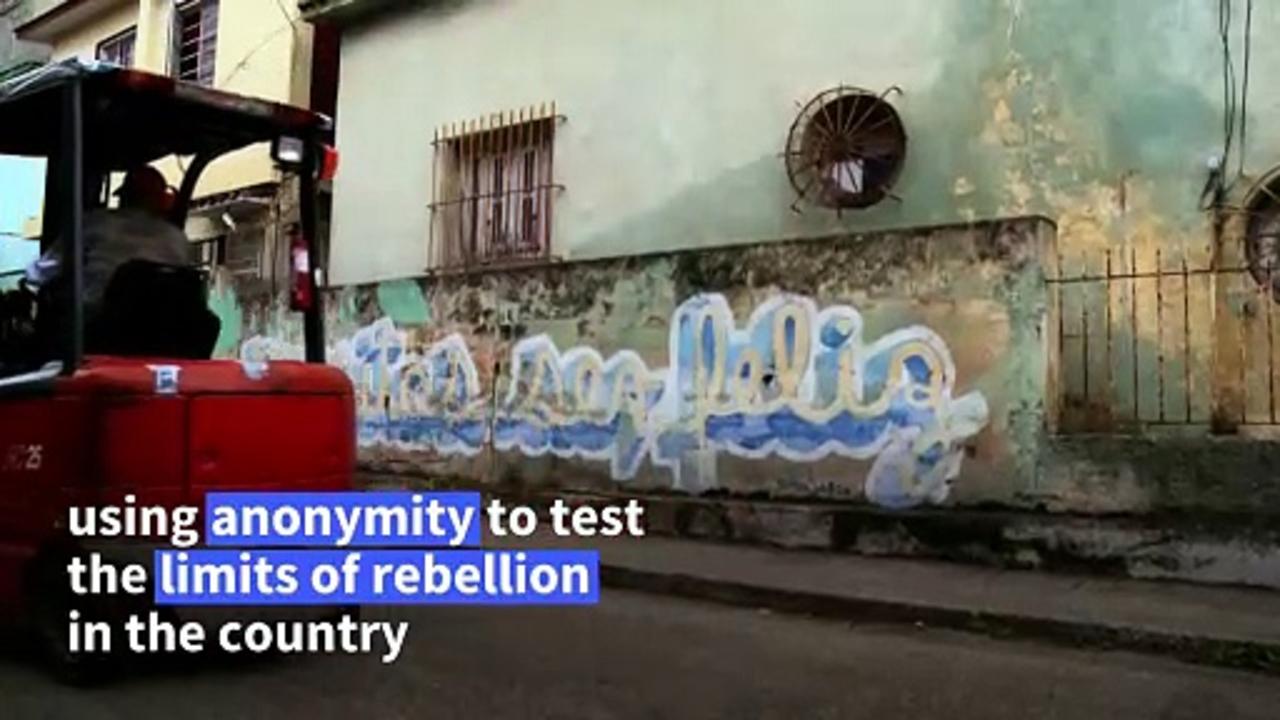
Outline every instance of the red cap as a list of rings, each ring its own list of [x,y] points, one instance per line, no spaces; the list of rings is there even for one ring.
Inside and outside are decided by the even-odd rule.
[[[115,192],[116,196],[130,195],[136,197],[147,197],[158,198],[163,197],[167,194],[169,189],[168,184],[163,175],[156,169],[148,165],[144,165],[128,172],[120,188]]]

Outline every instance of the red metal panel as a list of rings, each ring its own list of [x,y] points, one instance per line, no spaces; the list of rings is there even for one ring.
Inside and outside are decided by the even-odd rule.
[[[355,461],[354,407],[350,380],[336,368],[292,362],[251,365],[230,361],[155,361],[93,357],[73,377],[57,381],[53,394],[0,398],[0,606],[18,601],[24,565],[46,541],[56,538],[72,504],[120,503],[126,494],[134,494],[138,504],[201,504],[207,490],[337,490],[351,487]],[[158,381],[155,364],[178,368],[176,383]]]
[[[66,383],[67,392],[99,394],[123,393],[147,396],[156,394],[154,366],[171,366],[179,369],[177,390],[181,395],[278,393],[337,394],[350,392],[350,381],[342,371],[334,367],[290,361],[273,361],[259,366],[228,360],[195,361],[155,360],[94,356]]]
[[[85,443],[89,440],[86,403],[81,399],[44,396],[0,398],[0,605],[16,602],[20,592],[21,569],[44,540],[52,536],[56,524],[63,519],[66,505],[64,496],[82,475]]]
[[[277,395],[273,396],[202,396],[191,399],[190,426],[190,476],[192,489],[198,493],[211,488],[252,490],[347,489],[354,470],[353,431],[349,395]]]
[[[119,503],[129,493],[135,494],[140,503],[175,505],[186,501],[186,420],[187,400],[181,397],[150,396],[112,396],[99,399],[99,449],[98,461],[91,471],[91,480],[101,489],[97,496],[102,503]]]

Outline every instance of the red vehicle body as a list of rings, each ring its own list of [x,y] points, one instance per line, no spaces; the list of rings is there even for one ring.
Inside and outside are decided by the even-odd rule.
[[[271,362],[259,380],[237,361],[156,361],[91,356],[73,376],[55,380],[50,395],[0,398],[0,447],[6,449],[0,473],[0,601],[12,607],[23,601],[27,571],[40,552],[69,541],[60,531],[71,505],[119,504],[129,493],[145,504],[202,505],[204,493],[211,490],[349,490],[354,464],[353,406],[349,379],[335,368],[296,362]],[[156,394],[155,368],[177,367],[179,390],[176,394]]]
[[[0,374],[0,608],[9,620],[44,613],[52,624],[66,626],[66,560],[85,549],[65,528],[71,506],[116,504],[131,494],[139,505],[200,505],[211,490],[342,490],[351,488],[355,459],[354,411],[351,382],[340,370],[325,364],[314,236],[316,183],[337,158],[323,143],[329,120],[308,111],[180,83],[166,77],[68,60],[0,85],[0,153],[46,157],[49,169],[42,248],[63,242],[65,299],[73,310],[51,331],[57,343],[30,365]],[[305,328],[307,362],[252,363],[209,359],[218,321],[204,351],[179,356],[102,354],[86,343],[86,320],[80,300],[83,283],[83,213],[108,195],[111,174],[170,155],[188,156],[188,171],[176,195],[171,222],[183,226],[199,173],[218,156],[252,144],[270,142],[279,165],[298,174],[300,217],[291,245],[295,272],[290,296]],[[138,542],[121,547],[137,558]],[[162,306],[167,298],[146,299]]]

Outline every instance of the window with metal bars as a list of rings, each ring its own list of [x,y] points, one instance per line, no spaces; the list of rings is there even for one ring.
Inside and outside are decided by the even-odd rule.
[[[452,268],[547,259],[551,254],[552,202],[559,187],[553,180],[554,134],[557,118],[554,104],[493,115],[487,118],[448,126],[437,131],[433,142],[435,152],[431,230],[431,256],[434,267]]]
[[[231,275],[242,276],[259,277],[263,275],[264,231],[262,227],[253,227],[193,243],[199,267],[211,271],[216,268],[225,268]]]
[[[99,61],[111,63],[123,67],[131,67],[134,63],[137,30],[135,26],[99,43],[96,50],[96,57]]]
[[[195,253],[198,259],[198,267],[208,271],[226,265],[226,235],[194,242]]]
[[[178,79],[207,86],[213,86],[215,75],[218,15],[218,0],[196,0],[178,5],[174,17],[172,67],[173,73]]]

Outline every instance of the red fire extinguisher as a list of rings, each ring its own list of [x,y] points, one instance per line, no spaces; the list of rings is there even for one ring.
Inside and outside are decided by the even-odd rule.
[[[305,311],[311,309],[314,298],[314,283],[307,240],[302,231],[299,223],[293,223],[288,230],[289,240],[291,271],[290,305],[293,311]]]

